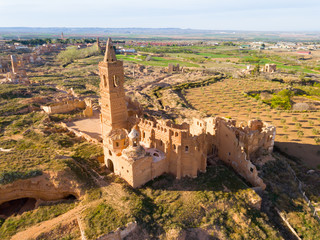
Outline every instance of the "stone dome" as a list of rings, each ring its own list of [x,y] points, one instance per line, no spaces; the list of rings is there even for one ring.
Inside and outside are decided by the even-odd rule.
[[[145,149],[141,146],[133,147],[131,146],[127,148],[122,151],[122,154],[128,158],[129,159],[135,160],[143,157],[147,154],[146,153]]]

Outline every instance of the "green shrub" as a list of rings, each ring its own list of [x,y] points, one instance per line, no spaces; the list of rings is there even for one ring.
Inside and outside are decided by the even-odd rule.
[[[290,97],[293,95],[291,91],[287,90],[283,90],[277,93],[278,94],[273,94],[273,96],[271,100],[270,99],[270,104],[272,108],[278,108],[286,110],[290,110],[291,108],[291,104]]]
[[[314,135],[318,135],[320,132],[318,129],[314,128],[313,127],[312,132]]]
[[[300,130],[298,131],[297,132],[297,136],[300,138],[304,136],[304,132]]]

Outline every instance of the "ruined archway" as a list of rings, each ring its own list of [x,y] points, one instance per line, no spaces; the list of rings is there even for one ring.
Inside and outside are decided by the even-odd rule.
[[[108,159],[107,160],[107,168],[112,172],[114,172],[114,166],[112,160]]]

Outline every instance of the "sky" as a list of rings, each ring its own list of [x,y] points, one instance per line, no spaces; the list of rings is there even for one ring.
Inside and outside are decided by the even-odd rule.
[[[148,28],[183,28],[217,30],[247,30],[270,31],[320,31],[320,0],[270,0],[266,1],[252,0],[163,0],[156,1],[150,0],[63,0],[0,0],[0,27],[94,27],[117,28],[137,27]]]

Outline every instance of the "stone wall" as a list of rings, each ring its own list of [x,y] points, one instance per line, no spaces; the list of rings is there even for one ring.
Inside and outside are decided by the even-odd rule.
[[[131,233],[136,230],[138,226],[136,222],[129,222],[124,229],[121,229],[119,228],[115,231],[104,235],[96,239],[99,240],[121,240],[128,236]]]
[[[266,64],[264,68],[263,69],[264,72],[267,72],[272,73],[276,72],[276,64]]]
[[[206,150],[203,143],[205,138],[201,140],[196,136],[192,136],[189,132],[189,124],[178,125],[174,124],[169,121],[157,120],[159,121],[152,121],[144,119],[141,119],[139,125],[141,140],[147,147],[153,147],[165,153],[168,160],[168,169],[167,171],[173,174],[178,178],[186,176],[196,177],[199,170],[205,172],[206,166]]]
[[[255,165],[251,162],[248,153],[248,146],[252,145],[246,145],[246,139],[251,138],[251,140],[258,138],[254,134],[258,135],[263,134],[257,130],[254,133],[249,131],[245,132],[246,129],[235,128],[235,123],[227,119],[221,118],[216,118],[216,140],[215,144],[218,150],[218,157],[227,164],[233,167],[237,173],[238,173],[242,176],[255,187],[259,187],[265,189],[266,186],[258,175],[258,172]]]
[[[86,107],[85,101],[84,101],[76,99],[74,100],[69,100],[61,102],[60,102],[46,106],[41,106],[41,109],[48,114],[52,114],[67,113],[73,111],[77,109],[85,109]]]
[[[168,64],[168,73],[179,72],[180,70],[180,65],[179,64],[173,65],[175,64]]]

